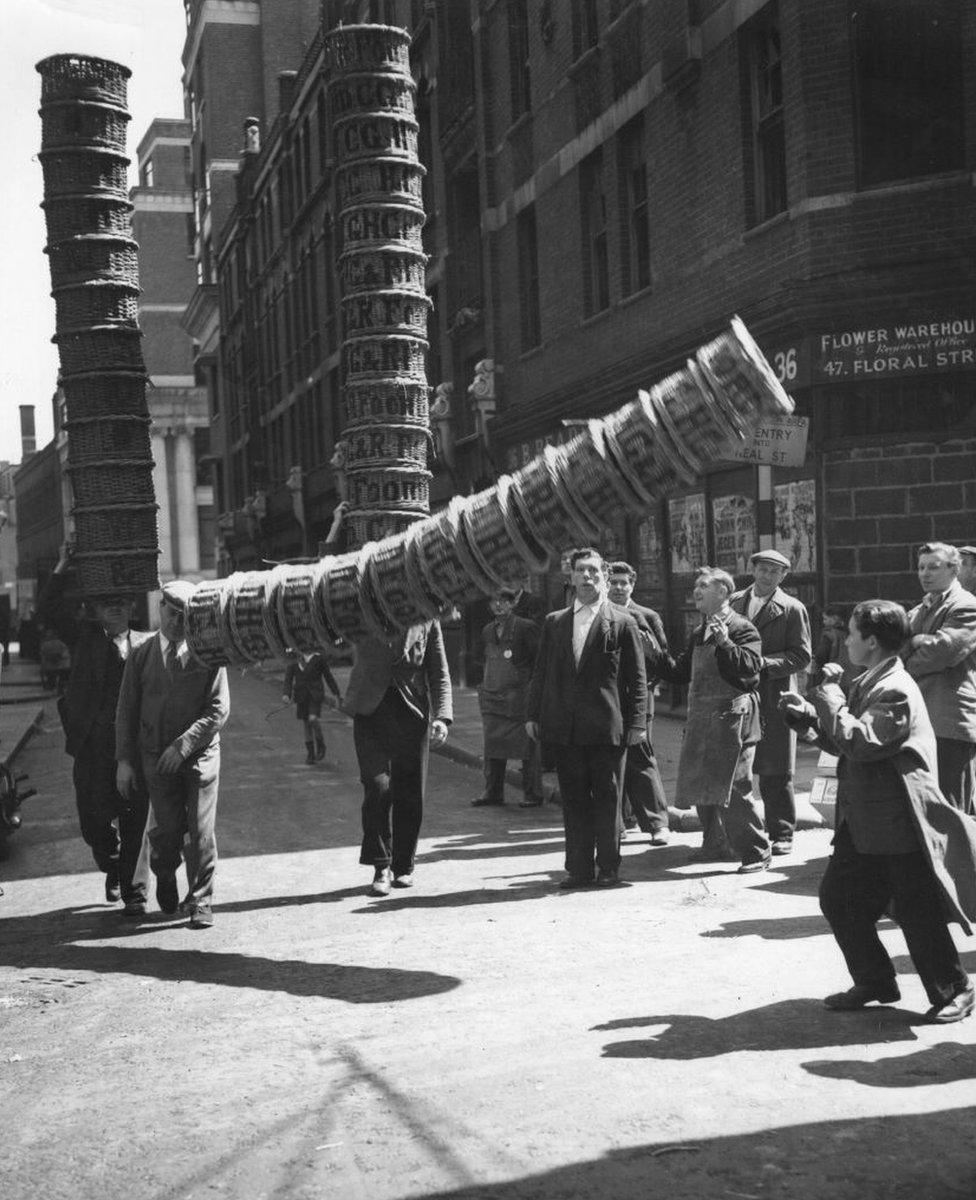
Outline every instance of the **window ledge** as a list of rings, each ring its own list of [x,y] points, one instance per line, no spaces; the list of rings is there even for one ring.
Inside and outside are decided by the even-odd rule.
[[[510,141],[532,120],[532,111],[529,109],[522,113],[509,127],[505,134],[505,140]]]
[[[616,307],[621,309],[631,305],[653,294],[654,290],[653,282],[623,297],[616,302]]]
[[[599,45],[594,45],[585,50],[567,69],[567,74],[571,79],[585,70],[591,62],[595,61],[599,55]]]
[[[583,318],[579,323],[578,328],[585,329],[597,324],[611,315],[614,311],[615,305],[611,302],[607,307],[597,312]]]
[[[790,209],[785,209],[762,222],[743,231],[742,240],[747,242],[759,236],[792,220]]]
[[[520,363],[529,361],[543,352],[545,348],[545,342],[540,342],[539,344],[523,351],[519,354],[518,359]]]

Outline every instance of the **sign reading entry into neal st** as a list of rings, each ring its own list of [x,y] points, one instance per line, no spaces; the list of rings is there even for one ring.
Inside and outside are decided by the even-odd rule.
[[[739,448],[728,456],[728,460],[758,464],[781,466],[801,466],[805,461],[809,424],[809,417],[786,415],[767,418],[755,429],[751,438],[746,440]]]

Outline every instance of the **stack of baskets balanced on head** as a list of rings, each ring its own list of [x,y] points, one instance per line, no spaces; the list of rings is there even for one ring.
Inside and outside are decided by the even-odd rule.
[[[68,471],[74,497],[76,556],[82,590],[88,595],[146,592],[157,587],[157,537],[145,371],[138,320],[138,247],[132,235],[126,151],[128,68],[102,59],[68,54],[47,58],[36,66],[41,76],[42,162],[48,254],[56,316],[55,342],[59,350],[62,386],[67,400]]]

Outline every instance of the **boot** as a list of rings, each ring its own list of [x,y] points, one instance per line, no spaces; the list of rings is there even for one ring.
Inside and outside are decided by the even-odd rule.
[[[320,761],[324,759],[326,754],[326,747],[323,734],[320,727],[316,727],[314,733],[316,748],[316,760]]]
[[[310,765],[314,764],[316,760],[315,747],[314,742],[310,741],[305,742],[307,753],[305,761],[305,765]]]

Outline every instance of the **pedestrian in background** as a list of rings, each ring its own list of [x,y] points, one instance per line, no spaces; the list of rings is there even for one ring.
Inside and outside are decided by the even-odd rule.
[[[790,560],[776,550],[765,549],[751,555],[753,582],[749,587],[732,595],[730,604],[733,611],[749,620],[759,632],[762,644],[762,658],[759,693],[762,736],[756,748],[753,769],[758,778],[772,854],[785,855],[791,853],[796,822],[796,806],[793,780],[796,752],[796,734],[788,725],[778,703],[784,692],[797,690],[797,672],[803,671],[811,662],[811,635],[809,617],[803,603],[783,591],[782,585],[791,567]]]
[[[326,748],[321,726],[321,709],[327,685],[339,705],[342,700],[340,689],[324,657],[318,653],[310,654],[291,652],[285,674],[283,690],[283,701],[296,704],[296,717],[304,726],[306,753],[305,765],[311,765],[325,758]]]
[[[564,888],[589,887],[594,881],[594,859],[597,886],[608,887],[618,883],[620,859],[620,807],[626,750],[646,738],[647,685],[642,646],[635,621],[607,599],[607,567],[600,553],[591,547],[574,550],[569,564],[575,599],[564,609],[546,616],[530,686],[526,730],[531,738],[548,744],[555,760],[563,811],[567,878],[559,885]]]
[[[172,914],[182,907],[195,929],[213,925],[212,900],[217,851],[215,828],[220,762],[219,732],[229,716],[230,704],[226,670],[203,667],[191,658],[185,638],[185,606],[195,587],[187,581],[176,580],[164,583],[159,607],[160,631],[133,649],[125,663],[116,716],[117,787],[122,796],[130,796],[141,778],[145,780],[154,819],[149,833],[151,869],[156,876],[156,898],[162,912]],[[185,849],[188,890],[181,906],[175,877]]]
[[[840,1011],[860,1009],[870,1002],[892,1003],[900,999],[894,965],[875,928],[884,914],[894,912],[929,1000],[928,1020],[938,1023],[956,1022],[972,1013],[975,996],[947,926],[947,915],[970,933],[969,921],[976,915],[976,825],[946,803],[938,790],[935,736],[919,689],[898,658],[910,630],[904,609],[889,600],[870,600],[857,604],[850,619],[847,645],[852,663],[861,670],[847,698],[838,685],[840,666],[829,664],[810,704],[794,692],[785,693],[780,703],[791,722],[813,725],[822,747],[839,756],[836,829],[832,854],[820,888],[820,903],[854,980],[851,989],[826,996],[825,1006]]]
[[[958,580],[962,588],[976,595],[976,546],[967,545],[959,548],[960,558],[960,566],[958,574]]]
[[[703,620],[678,658],[662,652],[655,665],[655,673],[668,680],[689,686],[686,724],[679,762],[675,804],[680,808],[696,807],[703,828],[703,843],[691,861],[740,861],[739,873],[751,873],[768,868],[771,850],[752,782],[755,748],[761,733],[758,693],[762,660],[761,638],[755,627],[731,608],[729,600],[735,588],[731,575],[716,567],[702,567],[696,576],[692,595]]]
[[[356,643],[354,664],[347,687],[344,710],[353,715],[354,742],[364,791],[360,863],[374,868],[369,894],[386,897],[392,886],[406,888],[413,885],[415,855],[421,827],[430,746],[444,743],[453,715],[451,684],[441,625],[435,620],[389,639],[370,638]]]
[[[925,596],[908,614],[910,637],[902,652],[905,667],[920,687],[936,737],[939,788],[950,803],[972,815],[976,814],[976,597],[962,588],[957,577],[960,565],[960,551],[944,543],[934,542],[921,546],[918,553],[918,577]]]
[[[534,807],[543,804],[541,761],[538,743],[528,737],[525,729],[527,693],[540,637],[539,628],[534,622],[515,616],[514,608],[518,595],[518,588],[501,588],[491,596],[490,607],[494,618],[481,629],[485,673],[477,693],[483,726],[485,787],[481,795],[472,802],[474,807],[504,805],[504,783],[508,758],[520,760],[523,794],[520,807]]]
[[[823,615],[821,634],[813,650],[811,667],[808,677],[808,685],[811,689],[821,681],[823,668],[827,663],[838,663],[845,669],[841,681],[841,686],[845,688],[856,673],[852,671],[846,647],[846,640],[849,615],[846,609],[839,605],[831,605],[826,608]]]
[[[653,724],[656,682],[653,676],[653,665],[660,651],[667,652],[668,644],[662,620],[655,610],[637,603],[632,599],[638,575],[628,562],[619,561],[609,564],[608,595],[611,602],[624,610],[635,619],[640,633],[648,680],[647,699],[647,738],[627,750],[623,790],[623,823],[625,828],[637,826],[650,836],[650,845],[658,847],[668,844],[668,818],[667,799],[653,747]]]

